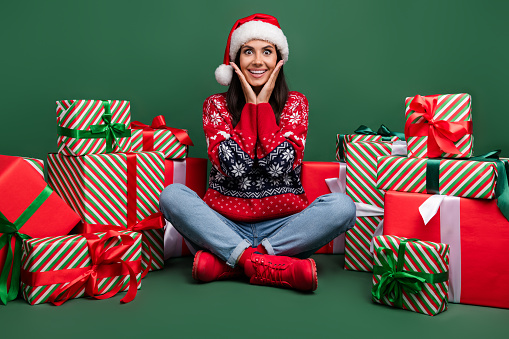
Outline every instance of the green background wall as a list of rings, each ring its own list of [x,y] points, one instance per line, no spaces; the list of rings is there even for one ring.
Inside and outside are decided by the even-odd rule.
[[[130,99],[133,120],[150,121],[153,116],[164,113],[170,126],[188,129],[196,145],[191,151],[192,156],[206,157],[205,142],[201,123],[202,103],[207,96],[227,89],[214,81],[214,70],[221,63],[228,33],[236,19],[257,12],[265,12],[277,16],[289,42],[290,58],[285,70],[291,89],[304,93],[310,101],[310,123],[305,160],[334,161],[335,134],[353,131],[361,123],[376,129],[382,122],[394,130],[402,131],[404,124],[403,98],[417,94],[469,92],[473,97],[472,104],[476,154],[502,147],[504,156],[509,156],[509,143],[504,132],[508,121],[506,99],[508,73],[507,58],[509,47],[507,42],[509,2],[505,1],[279,1],[196,1],[11,1],[3,3],[0,18],[1,51],[0,56],[1,138],[3,154],[32,156],[44,158],[46,153],[56,150],[55,103],[59,98]]]

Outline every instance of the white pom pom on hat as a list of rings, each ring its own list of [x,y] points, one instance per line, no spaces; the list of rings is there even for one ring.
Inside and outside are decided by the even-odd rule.
[[[223,63],[215,71],[215,76],[218,83],[224,86],[228,86],[231,82],[233,75],[233,67],[229,65],[234,59],[242,45],[251,40],[258,39],[267,41],[273,43],[280,53],[285,64],[288,60],[289,51],[286,37],[283,33],[276,18],[272,16],[258,13],[239,20],[236,22],[230,32],[227,43]]]

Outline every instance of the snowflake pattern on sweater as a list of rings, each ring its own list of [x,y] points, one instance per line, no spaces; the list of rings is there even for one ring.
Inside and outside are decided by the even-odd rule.
[[[211,96],[205,101],[203,108],[203,123],[208,149],[208,155],[213,165],[209,178],[209,187],[204,200],[209,206],[221,214],[233,220],[253,222],[286,216],[299,212],[307,206],[308,202],[300,180],[301,167],[308,125],[308,104],[305,96],[297,92],[290,92],[278,125],[273,111],[269,103],[245,104],[239,123],[233,128],[224,93]]]

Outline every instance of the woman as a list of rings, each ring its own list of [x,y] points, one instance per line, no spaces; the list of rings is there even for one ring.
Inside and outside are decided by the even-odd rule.
[[[283,65],[288,59],[288,44],[276,18],[261,13],[237,21],[229,35],[223,63],[215,72],[217,81],[223,85],[230,85],[227,92],[210,96],[204,103],[203,122],[209,157],[212,163],[208,190],[203,201],[187,187],[177,184],[168,186],[161,195],[160,208],[164,215],[193,247],[200,250],[196,253],[193,266],[193,277],[200,281],[211,281],[246,275],[251,283],[292,288],[304,291],[314,291],[317,286],[316,262],[308,257],[321,247],[353,226],[355,221],[355,205],[346,195],[337,193],[321,196],[309,205],[300,180],[300,174],[308,124],[308,103],[305,96],[297,92],[289,92],[283,72]]]

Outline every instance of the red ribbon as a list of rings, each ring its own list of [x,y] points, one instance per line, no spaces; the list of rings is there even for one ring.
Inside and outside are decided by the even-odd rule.
[[[435,120],[434,115],[436,110],[438,97],[437,95],[429,96],[424,96],[416,95],[411,102],[409,108],[414,111],[407,119],[405,126],[405,136],[408,141],[408,137],[423,136],[428,136],[427,147],[428,157],[439,157],[444,153],[458,154],[462,152],[453,144],[465,135],[472,134],[472,121],[451,122],[442,120]],[[413,124],[412,122],[421,117],[426,121]]]
[[[99,296],[98,280],[103,278],[129,275],[129,283],[127,293],[121,300],[122,303],[128,303],[134,299],[137,293],[137,283],[136,274],[141,272],[141,263],[139,259],[135,261],[127,262],[121,259],[134,243],[134,239],[129,235],[110,230],[101,238],[95,234],[87,234],[81,235],[86,239],[92,263],[90,267],[63,270],[51,272],[28,272],[22,268],[21,279],[25,284],[32,286],[41,286],[61,283],[62,284],[58,289],[53,292],[48,301],[57,306],[61,305],[74,296],[85,286],[85,294],[90,297],[96,299],[107,299],[117,294],[122,289],[122,284],[118,283],[112,290]],[[108,239],[120,237],[121,244],[105,249],[105,244]]]
[[[164,116],[160,115],[154,118],[150,126],[137,121],[131,122],[131,129],[143,129],[143,150],[148,151],[154,151],[154,130],[168,130],[178,139],[181,144],[190,146],[194,146],[194,145],[186,130],[179,129],[166,126],[166,124]]]

